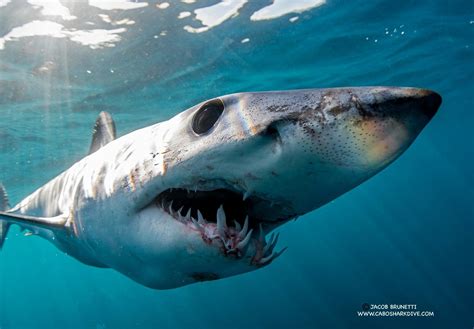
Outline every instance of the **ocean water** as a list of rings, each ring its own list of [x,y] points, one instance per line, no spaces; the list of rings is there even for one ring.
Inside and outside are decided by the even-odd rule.
[[[472,328],[474,324],[474,133],[474,5],[472,1],[341,1],[277,1],[257,0],[143,2],[0,0],[0,180],[7,188],[13,205],[87,154],[93,122],[101,110],[109,111],[115,118],[119,135],[166,119],[203,100],[233,92],[347,86],[388,85],[413,86],[435,89],[444,99],[439,111],[413,144],[397,161],[368,181],[325,206],[281,227],[281,246],[288,245],[288,251],[270,266],[240,276],[163,291],[148,289],[114,271],[88,267],[67,256],[46,241],[35,237],[24,237],[17,227],[12,229],[0,256],[0,328],[431,328]],[[433,317],[358,317],[363,304],[416,304],[418,310],[435,312]]]

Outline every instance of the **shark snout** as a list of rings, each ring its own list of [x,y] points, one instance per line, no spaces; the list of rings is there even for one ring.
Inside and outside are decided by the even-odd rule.
[[[437,93],[433,91],[429,90],[420,90],[419,103],[420,101],[420,110],[425,114],[427,118],[431,119],[436,113],[438,109],[441,104],[442,100],[441,96]]]
[[[332,129],[333,135],[332,149],[341,149],[340,153],[346,154],[346,160],[350,159],[349,163],[360,165],[378,170],[384,167],[397,158],[416,138],[436,113],[441,103],[441,97],[438,93],[426,89],[399,87],[368,87],[350,89],[340,94],[337,104],[347,112],[332,117],[336,129]],[[329,115],[334,112],[335,106],[325,111]],[[342,139],[335,136],[342,135]]]
[[[320,163],[349,168],[360,166],[378,169],[385,166],[401,154],[415,139],[437,111],[441,103],[441,96],[436,92],[426,89],[407,87],[357,87],[351,88],[312,89],[278,92],[254,93],[244,95],[241,108],[246,117],[238,121],[248,123],[248,117],[252,118],[250,126],[250,135],[263,135],[271,138],[282,147],[282,156],[295,157],[307,156],[311,163]]]
[[[271,118],[261,133],[274,139],[276,146],[272,148],[273,153],[279,160],[280,167],[271,170],[278,174],[284,167],[299,168],[288,170],[284,189],[288,189],[292,182],[307,184],[306,191],[312,190],[314,186],[318,187],[314,194],[323,193],[320,198],[325,200],[352,188],[381,170],[401,155],[416,138],[436,113],[441,103],[441,96],[435,92],[427,89],[399,87],[362,87],[358,88],[344,88],[318,89],[266,94],[256,98],[261,104],[262,112]],[[294,204],[306,198],[297,191],[292,191],[299,198]],[[306,206],[295,206],[299,214]],[[283,174],[278,179],[283,182]]]
[[[250,101],[243,102],[246,106],[250,105],[247,110],[253,118],[253,126],[260,127],[254,131],[265,132],[278,130],[278,126],[283,126],[287,123],[297,124],[304,127],[307,132],[314,132],[313,137],[329,127],[343,127],[349,122],[360,122],[377,120],[381,121],[393,119],[408,125],[408,129],[414,129],[417,133],[430,121],[437,111],[441,103],[441,96],[436,92],[426,89],[406,87],[359,87],[352,88],[309,89],[283,92],[263,93],[256,93],[249,96]]]
[[[436,113],[442,101],[441,96],[437,93],[428,89],[410,88],[383,88],[377,87],[362,91],[362,95],[357,99],[351,99],[356,102],[359,101],[359,106],[365,107],[376,116],[390,116],[396,118],[403,119],[403,117],[409,117],[418,118],[421,122],[425,121],[428,122]],[[370,95],[363,95],[368,92]],[[364,100],[367,100],[365,104]]]

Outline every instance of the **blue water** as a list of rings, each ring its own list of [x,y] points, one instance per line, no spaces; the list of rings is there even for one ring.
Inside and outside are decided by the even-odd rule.
[[[248,17],[272,1],[252,1],[240,8],[239,14],[202,33],[189,33],[183,26],[202,27],[192,11],[220,1],[199,1],[189,4],[171,0],[169,8],[159,9],[154,3],[135,9],[109,11],[78,2],[61,2],[76,19],[44,15],[41,6],[35,8],[25,1],[14,0],[0,8],[0,35],[4,40],[0,55],[0,176],[14,204],[84,156],[88,149],[93,121],[101,109],[113,114],[120,135],[165,119],[205,99],[233,92],[343,86],[382,85],[418,86],[433,89],[443,96],[442,108],[404,155],[377,176],[327,205],[281,228],[281,246],[290,246],[287,252],[269,267],[239,276],[166,291],[149,290],[114,271],[88,267],[61,253],[47,241],[34,237],[25,237],[15,227],[0,255],[0,328],[412,328],[472,328],[474,324],[474,174],[474,110],[474,5],[472,1],[355,1],[329,0],[321,6],[269,20],[251,21]],[[419,311],[434,311],[434,317],[365,318],[357,316],[362,304],[416,304]],[[35,20],[61,23],[60,36],[7,36],[12,30]],[[100,44],[73,41],[76,30],[121,29],[117,39]],[[97,15],[107,15],[111,21],[134,20],[134,24],[109,24]],[[184,10],[193,15],[182,19],[176,18]],[[41,34],[37,26],[32,33]]]

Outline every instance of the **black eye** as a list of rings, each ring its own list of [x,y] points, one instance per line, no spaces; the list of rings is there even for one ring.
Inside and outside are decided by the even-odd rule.
[[[208,132],[215,124],[221,115],[224,109],[224,103],[219,99],[215,99],[217,100],[212,100],[202,105],[200,109],[195,113],[192,123],[192,128],[195,133],[199,135]]]

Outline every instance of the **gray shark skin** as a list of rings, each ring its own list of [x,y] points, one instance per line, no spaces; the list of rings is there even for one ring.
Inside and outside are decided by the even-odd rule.
[[[63,251],[88,265],[112,268],[142,284],[155,289],[170,289],[197,282],[223,278],[255,270],[271,263],[285,250],[277,247],[278,236],[271,232],[290,220],[314,210],[355,187],[382,170],[404,152],[434,115],[441,104],[441,97],[436,93],[425,89],[389,87],[363,87],[357,88],[314,89],[271,92],[252,92],[227,95],[198,104],[168,120],[133,132],[115,140],[115,127],[110,115],[102,112],[96,123],[90,154],[10,209],[4,188],[0,188],[3,209],[0,213],[0,243],[4,241],[9,225],[17,224],[32,234],[47,239]]]

